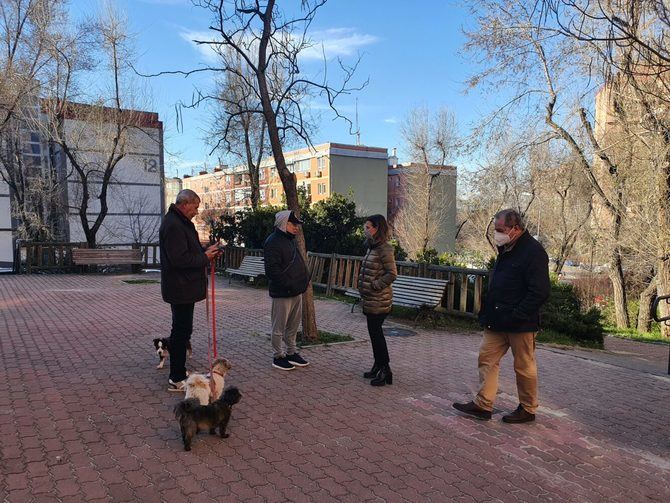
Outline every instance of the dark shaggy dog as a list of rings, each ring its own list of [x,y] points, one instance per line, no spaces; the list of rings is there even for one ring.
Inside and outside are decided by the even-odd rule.
[[[154,338],[153,343],[157,354],[159,358],[159,363],[156,369],[163,369],[165,361],[169,353],[169,338]],[[190,340],[187,343],[187,356],[190,358],[192,355],[192,350]]]
[[[231,416],[232,406],[240,401],[241,395],[237,387],[232,387],[225,390],[221,398],[209,405],[201,406],[197,398],[193,398],[182,401],[176,405],[174,410],[175,416],[179,421],[185,450],[190,451],[193,437],[201,430],[209,430],[209,434],[214,434],[218,426],[221,438],[228,438],[229,434],[226,433],[226,429]]]

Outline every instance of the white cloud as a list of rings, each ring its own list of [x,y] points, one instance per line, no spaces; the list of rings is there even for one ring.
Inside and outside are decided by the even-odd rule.
[[[310,36],[313,45],[301,54],[304,59],[322,59],[325,51],[326,59],[350,56],[354,54],[363,47],[376,43],[380,39],[374,35],[359,33],[354,28],[333,28],[327,30],[312,32]]]
[[[398,123],[398,119],[394,117],[392,117],[384,119],[384,122],[390,124],[396,124]]]
[[[376,43],[380,39],[373,35],[358,33],[354,28],[334,28],[325,30],[312,32],[310,36],[312,45],[300,53],[300,58],[304,60],[321,60],[325,55],[326,59],[351,56],[357,53],[363,47]],[[217,54],[213,47],[209,45],[196,44],[193,40],[214,40],[215,33],[211,31],[202,31],[183,29],[180,33],[181,38],[188,42],[197,49],[207,62],[211,63],[217,61]]]
[[[211,45],[196,44],[194,40],[208,41],[213,39],[213,32],[206,31],[182,30],[180,33],[180,37],[192,45],[201,55],[207,62],[211,63],[217,61],[218,55]]]

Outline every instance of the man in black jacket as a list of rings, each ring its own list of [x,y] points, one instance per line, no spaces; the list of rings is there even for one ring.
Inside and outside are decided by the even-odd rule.
[[[271,323],[272,327],[273,367],[283,370],[292,370],[297,366],[306,366],[310,364],[298,354],[296,345],[297,331],[302,319],[302,295],[306,290],[310,280],[305,263],[295,241],[295,237],[302,223],[291,210],[283,210],[275,215],[275,230],[264,242],[264,255],[265,273],[269,283],[269,293],[272,299]],[[285,350],[281,347],[284,341]]]
[[[170,356],[170,373],[168,383],[168,391],[184,391],[186,376],[185,364],[187,343],[189,342],[193,327],[194,304],[206,297],[207,280],[206,267],[220,252],[217,243],[205,249],[201,246],[196,229],[191,220],[198,212],[200,199],[194,191],[185,189],[178,193],[175,203],[170,205],[169,209],[162,222],[159,232],[161,271],[161,289],[163,300],[170,304],[172,313],[172,327],[169,346]]]
[[[480,349],[478,362],[480,387],[474,401],[467,403],[453,403],[456,409],[482,419],[490,419],[498,386],[499,362],[511,346],[513,354],[519,402],[517,409],[513,413],[503,416],[503,422],[518,423],[534,421],[538,403],[537,369],[535,358],[535,337],[539,327],[539,310],[549,296],[550,286],[547,254],[541,244],[530,236],[519,213],[511,209],[499,211],[494,218],[495,227],[494,240],[498,248],[498,257],[490,274],[488,290],[479,321],[484,328],[484,336]]]

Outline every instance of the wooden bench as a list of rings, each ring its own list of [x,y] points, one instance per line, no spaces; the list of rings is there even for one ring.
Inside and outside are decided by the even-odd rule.
[[[416,277],[399,275],[393,283],[393,305],[420,309],[434,309],[441,304],[446,287],[449,282],[448,280]],[[344,294],[355,298],[351,311],[352,313],[355,306],[360,300],[360,294],[357,290],[351,289],[347,289]]]
[[[76,265],[128,265],[143,264],[143,262],[140,249],[102,249],[72,248],[73,263]]]
[[[233,268],[228,268],[224,271],[229,274],[229,285],[232,280],[232,276],[235,275],[255,279],[260,276],[265,276],[264,257],[260,256],[251,256],[247,255],[243,259],[239,267],[235,269]]]

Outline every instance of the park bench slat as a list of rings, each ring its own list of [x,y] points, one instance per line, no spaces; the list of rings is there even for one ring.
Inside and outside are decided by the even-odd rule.
[[[441,304],[445,289],[449,282],[448,280],[427,278],[419,278],[411,276],[398,275],[393,285],[393,305],[417,308],[435,308]],[[344,294],[356,299],[352,307],[352,312],[355,305],[360,298],[360,293],[354,289],[345,289]]]
[[[133,264],[142,264],[143,262],[140,249],[135,249],[115,250],[109,249],[92,249],[76,248],[72,250],[73,262],[76,265],[110,265]]]
[[[233,275],[244,276],[250,278],[254,278],[265,275],[264,261],[264,257],[256,256],[245,256],[240,264],[238,268],[231,268],[225,269],[229,276],[229,283]]]

